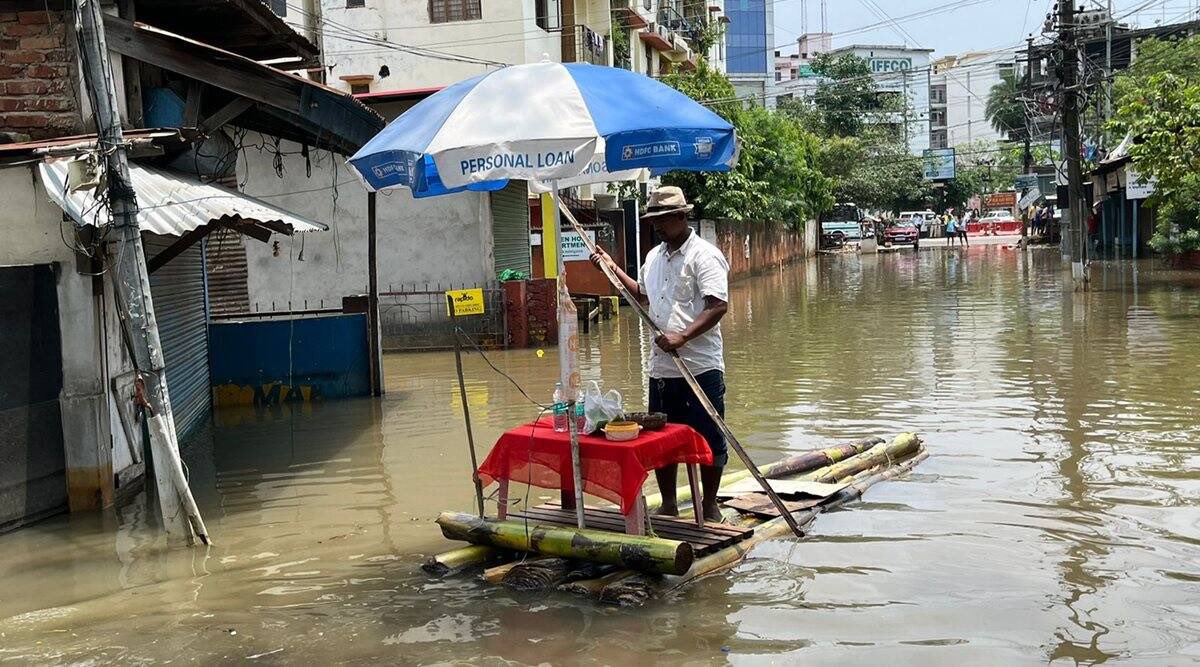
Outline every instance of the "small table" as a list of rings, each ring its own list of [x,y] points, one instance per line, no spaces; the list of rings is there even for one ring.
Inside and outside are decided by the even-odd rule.
[[[600,435],[578,435],[583,492],[617,503],[625,519],[627,534],[645,535],[646,510],[642,487],[650,471],[671,464],[683,464],[687,467],[697,525],[704,526],[697,465],[712,465],[712,453],[703,437],[690,427],[679,424],[669,424],[659,431],[644,431],[633,441],[613,442]],[[484,485],[499,482],[499,519],[507,516],[509,481],[515,481],[543,488],[560,489],[563,507],[575,508],[569,433],[554,432],[552,416],[514,428],[501,436],[477,472]]]

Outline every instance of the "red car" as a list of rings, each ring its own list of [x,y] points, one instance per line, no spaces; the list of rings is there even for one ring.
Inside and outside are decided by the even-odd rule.
[[[883,243],[885,246],[896,245],[912,245],[915,250],[919,247],[919,238],[920,234],[919,229],[915,224],[905,221],[892,224],[883,233]]]

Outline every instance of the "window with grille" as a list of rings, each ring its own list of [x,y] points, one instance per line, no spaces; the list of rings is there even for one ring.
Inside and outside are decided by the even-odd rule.
[[[346,8],[360,8],[365,7],[365,0],[346,0]]]
[[[461,21],[478,20],[482,19],[481,0],[429,0],[429,15],[431,23],[444,23]]]

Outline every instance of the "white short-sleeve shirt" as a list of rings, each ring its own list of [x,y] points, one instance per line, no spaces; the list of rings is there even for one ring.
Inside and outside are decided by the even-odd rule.
[[[693,231],[678,250],[670,251],[666,243],[661,243],[650,251],[643,265],[639,285],[649,302],[649,312],[656,325],[667,333],[683,332],[705,308],[705,297],[712,296],[728,303],[728,280],[729,264],[720,250]],[[719,324],[702,335],[687,342],[677,351],[694,375],[716,369],[724,371],[722,332]],[[670,356],[652,342],[647,371],[652,378],[677,378],[681,376]]]

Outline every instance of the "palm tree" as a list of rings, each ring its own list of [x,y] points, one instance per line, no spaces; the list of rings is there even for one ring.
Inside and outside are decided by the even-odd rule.
[[[1023,104],[1019,98],[1021,93],[1019,79],[1013,74],[1005,73],[1001,81],[993,85],[990,90],[985,108],[985,114],[995,130],[1011,139],[1024,135],[1026,123],[1026,112]]]

